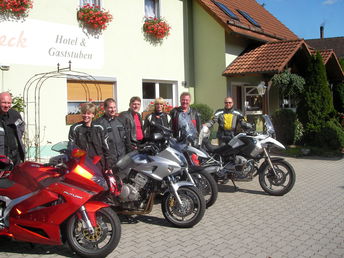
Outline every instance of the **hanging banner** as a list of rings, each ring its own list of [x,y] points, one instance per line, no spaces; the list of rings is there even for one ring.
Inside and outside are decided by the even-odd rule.
[[[64,65],[71,61],[73,68],[78,68],[101,69],[104,62],[104,45],[102,36],[95,37],[85,34],[81,28],[74,26],[47,22],[36,20],[25,20],[24,22],[2,21],[0,29],[0,64],[4,65],[9,64],[49,65],[56,66],[57,63]]]

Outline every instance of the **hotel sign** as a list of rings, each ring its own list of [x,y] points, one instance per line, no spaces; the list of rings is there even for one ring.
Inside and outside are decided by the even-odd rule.
[[[1,22],[0,37],[0,64],[9,64],[49,65],[56,66],[58,62],[63,66],[67,66],[68,61],[72,61],[72,67],[75,68],[101,69],[104,62],[104,45],[102,36],[97,38],[84,33],[82,29],[76,26],[52,23],[36,20],[26,20],[23,22],[12,22],[6,21]]]

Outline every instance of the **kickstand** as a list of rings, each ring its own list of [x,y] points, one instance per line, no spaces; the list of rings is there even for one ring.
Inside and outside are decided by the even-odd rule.
[[[238,191],[239,189],[236,185],[233,179],[234,178],[231,178],[232,184],[233,182],[234,190],[234,191]]]

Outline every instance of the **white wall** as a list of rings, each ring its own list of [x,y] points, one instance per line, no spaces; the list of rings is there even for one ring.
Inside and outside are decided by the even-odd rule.
[[[46,55],[50,46],[57,46],[69,51],[77,47],[71,44],[56,44],[56,35],[64,35],[73,39],[74,36],[78,38],[78,45],[83,38],[88,45],[78,47],[84,51],[93,53],[95,60],[78,62],[72,59],[72,69],[90,74],[95,77],[104,77],[116,79],[118,107],[120,111],[127,109],[130,97],[134,95],[142,96],[142,79],[177,81],[179,93],[184,90],[181,84],[184,79],[183,20],[183,1],[161,0],[160,13],[167,21],[171,27],[171,35],[159,45],[153,45],[144,39],[142,28],[144,17],[144,0],[116,1],[103,1],[105,9],[109,10],[113,17],[113,21],[98,39],[83,33],[76,19],[76,11],[80,0],[63,0],[57,1],[35,0],[33,8],[25,20],[9,22],[11,29],[5,29],[1,24],[0,35],[0,64],[10,65],[10,70],[0,73],[3,90],[10,90],[15,96],[22,95],[25,84],[33,75],[57,70],[57,62],[61,63],[61,67],[67,67],[69,58],[56,58]],[[45,80],[40,92],[40,134],[42,146],[50,142],[54,143],[58,141],[67,139],[69,127],[65,125],[65,116],[67,112],[67,96],[66,79],[62,78]],[[22,30],[26,38],[26,48],[3,45],[1,39],[19,38]],[[28,116],[30,120],[31,128],[34,129],[35,121],[35,111],[34,104],[28,104]],[[34,100],[34,89],[38,84],[34,82],[29,92],[30,100]],[[29,136],[33,136],[31,130]]]

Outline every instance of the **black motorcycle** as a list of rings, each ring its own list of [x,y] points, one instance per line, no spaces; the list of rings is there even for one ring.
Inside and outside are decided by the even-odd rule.
[[[268,115],[263,115],[265,129],[264,133],[259,133],[252,129],[248,129],[246,132],[238,134],[227,143],[219,146],[212,145],[209,140],[210,132],[209,128],[204,126],[201,131],[199,141],[202,147],[211,156],[208,158],[199,158],[202,165],[217,165],[221,168],[216,172],[213,175],[217,182],[225,183],[231,180],[236,189],[235,181],[251,181],[254,177],[258,175],[260,185],[266,193],[277,196],[286,194],[292,189],[295,183],[296,177],[295,171],[291,165],[281,157],[271,157],[269,153],[270,149],[274,147],[285,149],[284,145],[275,139],[275,131],[272,123]]]

